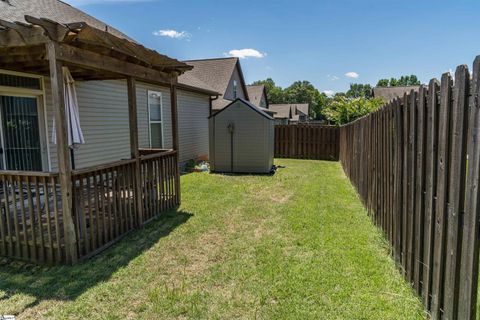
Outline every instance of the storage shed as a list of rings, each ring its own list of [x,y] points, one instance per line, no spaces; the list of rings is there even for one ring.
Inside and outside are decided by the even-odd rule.
[[[237,99],[209,118],[210,156],[211,172],[257,173],[268,173],[272,170],[274,154],[274,118],[269,114],[269,110],[257,107],[249,102],[242,99]]]

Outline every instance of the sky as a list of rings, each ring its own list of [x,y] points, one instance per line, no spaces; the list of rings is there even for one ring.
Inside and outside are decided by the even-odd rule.
[[[480,0],[424,0],[420,1],[402,0],[236,0],[63,0],[122,31],[146,46],[174,58],[182,60],[235,56],[239,57],[247,83],[271,77],[279,86],[286,87],[298,80],[308,80],[321,91],[329,94],[348,90],[349,83],[368,83],[375,85],[379,79],[414,74],[425,84],[433,77],[440,78],[442,73],[455,70],[456,66],[466,63],[470,68],[475,57],[480,54],[479,32],[480,28]]]

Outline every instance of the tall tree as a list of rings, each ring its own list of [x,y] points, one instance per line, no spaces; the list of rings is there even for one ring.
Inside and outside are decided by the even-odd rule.
[[[265,80],[259,80],[252,83],[252,85],[265,85],[267,96],[269,103],[275,104],[284,103],[284,96],[283,89],[275,84],[275,83],[272,78],[268,78]]]
[[[308,81],[296,81],[290,86],[284,90],[284,99],[285,103],[308,103],[310,107],[310,116],[316,119],[322,119],[322,108],[326,103],[327,98],[325,94],[321,93]]]
[[[362,97],[367,98],[371,98],[373,95],[372,88],[370,84],[361,84],[354,83],[350,84],[350,89],[346,92],[346,96],[350,98],[358,98]]]
[[[420,85],[421,83],[416,75],[404,75],[397,79],[392,77],[390,80],[386,79],[380,79],[377,83],[377,87],[386,87],[388,86],[392,87],[399,86],[403,86]]]

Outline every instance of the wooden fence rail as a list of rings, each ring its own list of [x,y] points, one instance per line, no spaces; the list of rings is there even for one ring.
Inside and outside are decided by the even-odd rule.
[[[299,125],[275,125],[275,157],[284,158],[312,159],[325,160],[338,160],[339,150],[339,128],[333,126],[311,125],[297,124]]]
[[[347,175],[352,182],[373,220],[384,232],[392,247],[394,256],[405,277],[421,297],[426,308],[434,319],[475,319],[478,281],[480,197],[478,185],[480,173],[480,107],[479,103],[480,83],[480,56],[474,62],[472,80],[467,65],[457,67],[454,82],[450,74],[444,74],[440,83],[433,78],[427,87],[421,86],[419,92],[412,92],[390,102],[377,111],[340,128],[340,160]]]

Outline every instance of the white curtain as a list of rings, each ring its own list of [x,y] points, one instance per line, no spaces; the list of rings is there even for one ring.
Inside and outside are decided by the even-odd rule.
[[[65,111],[67,123],[68,137],[68,144],[70,148],[75,149],[80,145],[85,143],[83,134],[80,123],[79,110],[78,103],[75,86],[75,82],[68,68],[63,66],[64,89]],[[52,142],[56,145],[56,137],[55,118],[53,122]]]

